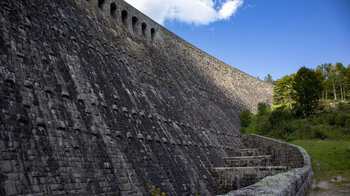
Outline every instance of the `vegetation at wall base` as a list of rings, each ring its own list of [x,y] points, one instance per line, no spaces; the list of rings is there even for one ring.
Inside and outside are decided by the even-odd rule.
[[[247,134],[257,134],[273,138],[280,139],[287,141],[309,139],[318,139],[325,140],[323,139],[336,140],[350,140],[350,104],[341,102],[336,103],[332,102],[322,102],[318,112],[311,116],[304,118],[300,118],[290,109],[283,106],[275,108],[267,108],[267,106],[263,104],[258,104],[258,113],[253,115],[250,117],[245,116],[246,119],[250,118],[250,123],[246,126],[242,126],[242,133]]]
[[[296,117],[292,110],[284,106],[269,108],[265,106],[258,106],[258,110],[257,114],[252,114],[250,124],[246,127],[242,127],[242,134],[257,134],[281,140],[303,147],[310,154],[313,170],[315,174],[314,180],[329,180],[337,176],[342,176],[344,184],[350,182],[350,103],[336,102],[333,100],[327,100],[320,103],[320,107],[316,113],[309,117],[302,118]]]
[[[346,68],[340,63],[333,64],[327,63],[318,66],[314,70],[303,67],[295,74],[287,75],[275,81],[274,82],[269,74],[264,81],[274,85],[273,105],[270,109],[266,103],[258,103],[258,110],[256,114],[249,116],[249,113],[245,111],[241,116],[241,128],[242,134],[256,134],[285,141],[302,147],[307,151],[310,156],[313,170],[315,183],[321,182],[327,186],[326,194],[332,193],[336,191],[343,191],[348,192],[348,185],[350,182],[350,102],[346,101],[350,99],[350,65]],[[323,191],[323,186],[316,185],[310,191],[317,194]],[[329,185],[330,181],[334,184]]]
[[[241,126],[244,127],[248,127],[251,121],[251,113],[248,109],[244,109],[241,114],[240,118]]]

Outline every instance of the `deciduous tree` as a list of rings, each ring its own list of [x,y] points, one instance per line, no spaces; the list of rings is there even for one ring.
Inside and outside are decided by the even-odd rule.
[[[310,116],[315,110],[318,106],[319,105],[319,101],[322,95],[323,86],[322,85],[322,76],[316,72],[312,70],[305,67],[301,67],[298,71],[294,79],[293,88],[295,90],[295,94],[293,94],[293,100],[295,100],[295,111],[296,109],[298,115],[301,116]]]
[[[292,75],[287,75],[280,79],[275,82],[274,92],[274,96],[273,99],[274,105],[280,105],[285,106],[288,108],[292,108],[292,105],[296,103],[295,102],[292,98],[295,93],[295,89],[294,91],[293,86],[295,75],[296,74],[290,74]]]

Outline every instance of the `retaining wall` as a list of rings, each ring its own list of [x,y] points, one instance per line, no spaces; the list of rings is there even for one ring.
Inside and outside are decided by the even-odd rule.
[[[280,173],[276,175],[263,178],[259,183],[230,192],[225,195],[246,196],[264,195],[285,196],[301,196],[306,195],[308,187],[312,180],[313,173],[309,156],[303,148],[290,144],[276,140],[257,135],[248,135],[243,137],[244,146],[252,148],[257,148],[261,151],[267,154],[271,154],[274,158],[275,164],[280,165],[287,166],[291,169],[288,172]]]

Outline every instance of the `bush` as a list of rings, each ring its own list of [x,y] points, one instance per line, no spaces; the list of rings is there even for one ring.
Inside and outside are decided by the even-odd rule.
[[[350,111],[350,104],[347,104],[340,102],[337,109],[339,110],[337,111]]]
[[[258,116],[260,116],[264,115],[268,113],[268,105],[266,103],[262,102],[261,102],[259,103],[258,104]]]
[[[305,118],[298,118],[293,112],[293,110],[281,107],[275,107],[275,109],[269,109],[266,104],[260,103],[258,107],[258,113],[255,115],[251,115],[252,123],[246,128],[242,129],[242,132],[249,129],[249,133],[254,133],[266,136],[289,141],[296,139],[339,139],[346,140],[350,139],[350,104],[345,103],[340,105],[336,108],[330,108],[319,111],[312,116]]]
[[[330,124],[331,125],[335,125],[337,121],[337,114],[333,112],[331,113],[329,113],[327,117],[329,125]]]
[[[338,105],[337,109],[340,111],[344,111],[344,103],[340,102]]]
[[[283,121],[289,121],[293,119],[293,117],[290,111],[285,109],[284,107],[281,107],[271,112],[271,114],[269,118],[269,120],[272,126],[276,126],[277,125]]]
[[[300,125],[299,124],[292,121],[292,122],[285,121],[284,128],[283,126],[283,131],[286,133],[292,133],[298,131],[302,130],[300,129]]]
[[[315,123],[318,124],[327,124],[328,122],[328,113],[324,112],[320,112],[322,113],[319,113],[312,118]]]
[[[268,118],[268,116],[260,116],[257,120],[256,128],[256,132],[259,134],[264,135],[268,135],[270,132],[272,128],[271,124]]]
[[[320,130],[316,130],[315,133],[315,138],[322,139],[322,140],[327,138],[327,136],[324,132]]]
[[[347,124],[346,122],[349,118],[350,120],[350,117],[343,113],[342,113],[338,115],[337,114],[336,123],[337,125],[341,127],[343,127]]]
[[[242,128],[243,127],[248,127],[251,121],[251,114],[249,110],[248,109],[244,109],[241,114],[240,119]]]

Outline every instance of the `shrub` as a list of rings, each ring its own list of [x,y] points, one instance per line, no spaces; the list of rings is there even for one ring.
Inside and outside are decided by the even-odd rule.
[[[335,125],[337,120],[337,114],[333,112],[331,113],[329,113],[327,117],[328,123],[331,125]]]
[[[298,131],[300,131],[301,130],[299,124],[294,122],[287,122],[284,124],[283,131],[287,133],[292,133]]]
[[[266,103],[262,102],[261,102],[259,103],[258,104],[258,116],[260,116],[264,115],[268,113],[268,105]]]
[[[340,102],[337,109],[340,111],[350,111],[350,104],[347,104]]]
[[[350,117],[343,113],[342,113],[338,115],[337,114],[336,123],[337,125],[343,127],[346,125],[346,122]]]
[[[242,128],[243,127],[248,127],[251,121],[251,114],[249,110],[248,109],[244,109],[241,114],[240,119]]]
[[[319,123],[325,124],[329,122],[328,117],[329,114],[325,112],[322,112],[318,114],[313,117],[313,119],[317,124],[321,124]]]
[[[287,110],[283,107],[281,107],[271,112],[271,114],[269,118],[269,120],[272,126],[275,126],[283,121],[289,121],[293,119],[293,117],[289,110]]]
[[[268,116],[261,116],[257,119],[256,132],[259,134],[264,135],[268,135],[270,132],[272,128],[271,124],[268,118]]]
[[[270,136],[277,138],[283,139],[289,141],[296,139],[305,138],[314,138],[313,131],[312,133],[312,128],[308,123],[307,121],[303,121],[296,119],[292,119],[288,120],[283,120],[274,126],[273,125],[273,130],[271,131]]]
[[[316,130],[315,133],[315,138],[322,139],[322,140],[327,138],[327,136],[324,132],[320,130]]]

